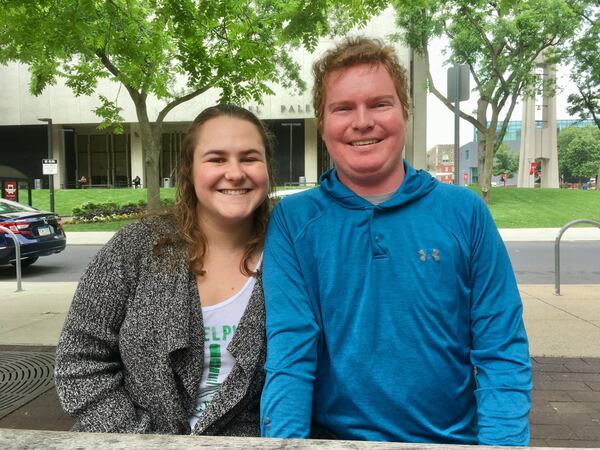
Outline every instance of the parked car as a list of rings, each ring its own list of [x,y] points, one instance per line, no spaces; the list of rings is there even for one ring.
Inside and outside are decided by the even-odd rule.
[[[20,244],[21,258],[21,266],[28,266],[34,263],[39,257],[61,252],[66,248],[66,237],[59,217],[53,213],[42,211],[32,207],[4,199],[0,199],[0,226],[7,228],[15,234]],[[11,236],[0,228],[0,265],[10,264],[15,265],[16,256],[15,251],[15,245]]]

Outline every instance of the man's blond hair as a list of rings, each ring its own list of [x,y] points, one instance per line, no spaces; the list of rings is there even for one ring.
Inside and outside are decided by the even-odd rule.
[[[403,108],[404,118],[408,120],[409,106],[406,70],[400,63],[393,47],[386,45],[381,40],[363,37],[348,37],[327,52],[313,64],[314,83],[312,92],[313,98],[313,106],[317,120],[319,129],[322,130],[325,101],[325,82],[328,75],[333,71],[340,69],[346,69],[359,64],[369,64],[375,66],[379,64],[383,65],[393,80],[395,89]]]

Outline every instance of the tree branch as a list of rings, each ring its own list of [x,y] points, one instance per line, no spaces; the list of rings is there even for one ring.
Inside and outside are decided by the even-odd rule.
[[[211,85],[206,85],[190,93],[181,97],[176,98],[165,106],[159,113],[156,120],[157,123],[161,123],[169,112],[177,106],[192,99],[205,92],[213,86]]]
[[[100,59],[103,64],[109,71],[112,74],[117,78],[119,78],[121,74],[121,73],[118,69],[110,60],[106,54],[101,50],[96,50],[95,55]]]
[[[591,99],[592,95],[591,94],[587,95],[584,93],[581,87],[577,82],[576,84],[577,88],[580,94],[587,109],[598,128],[600,129],[600,117],[597,116],[594,109]],[[588,85],[588,92],[590,91],[590,87]]]
[[[428,85],[429,90],[447,107],[452,111],[454,110],[454,105],[442,94],[437,89],[434,84],[430,69],[429,55],[428,51],[427,46],[425,46],[424,55]],[[485,132],[485,126],[480,123],[476,119],[460,110],[459,111],[460,117],[472,124],[476,129],[482,132]]]
[[[126,83],[122,78],[122,74],[119,69],[115,66],[103,50],[96,50],[95,55],[100,59],[102,63],[113,76],[126,88],[135,104],[145,99],[145,94],[141,94],[135,89]]]
[[[472,17],[472,15],[467,12],[465,8],[461,8],[461,10],[467,19],[476,30],[479,34],[484,43],[488,49],[490,53],[492,65],[492,69],[500,81],[503,88],[507,90],[506,82],[503,77],[502,73],[499,71],[498,64],[498,55],[502,50],[502,45],[497,51],[494,46],[485,33],[485,31],[479,23],[479,22]]]
[[[495,153],[503,141],[510,119],[517,102],[518,96],[513,96],[510,104],[509,109],[504,119],[497,139],[494,144],[494,151]]]

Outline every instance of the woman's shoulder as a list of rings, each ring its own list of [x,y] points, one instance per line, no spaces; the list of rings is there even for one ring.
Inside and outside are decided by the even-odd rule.
[[[153,215],[144,217],[136,222],[126,225],[119,230],[107,244],[109,246],[115,247],[121,250],[128,249],[135,251],[152,249],[162,241],[176,241],[177,233],[173,218],[169,215]]]

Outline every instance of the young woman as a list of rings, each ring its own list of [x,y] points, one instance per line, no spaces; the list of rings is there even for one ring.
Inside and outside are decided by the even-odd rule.
[[[263,124],[249,111],[231,104],[207,108],[195,120],[184,141],[178,180],[176,206],[171,214],[147,218],[120,230],[93,260],[80,280],[57,347],[55,377],[57,390],[65,411],[76,419],[73,429],[78,431],[259,436],[259,398],[263,383],[263,367],[265,354],[264,307],[259,268],[269,212],[270,166],[271,147]]]

